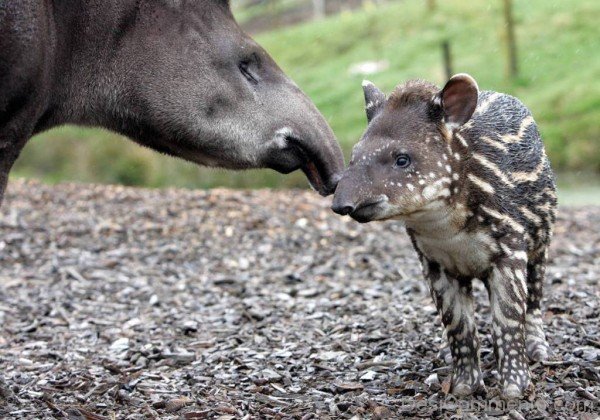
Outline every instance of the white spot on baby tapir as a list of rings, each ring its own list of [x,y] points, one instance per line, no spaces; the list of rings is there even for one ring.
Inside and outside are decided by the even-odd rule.
[[[406,185],[409,190],[409,191],[413,191],[415,189],[414,185],[413,185],[409,183],[407,184]]]
[[[450,178],[444,177],[425,187],[422,192],[423,197],[427,200],[430,201],[440,196],[447,196],[443,192],[445,184],[450,183]]]
[[[451,167],[448,165],[446,165],[445,168],[448,173],[451,173],[452,171]]]
[[[437,175],[433,172],[430,172],[429,175],[430,178],[435,178],[436,176]]]
[[[437,166],[441,168],[443,166],[441,161],[438,161],[437,164]]]

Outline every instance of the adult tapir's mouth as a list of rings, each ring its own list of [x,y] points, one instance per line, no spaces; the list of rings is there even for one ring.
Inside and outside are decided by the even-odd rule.
[[[327,140],[327,135],[321,140],[319,135],[308,138],[294,134],[288,127],[277,131],[274,141],[275,148],[270,149],[266,164],[266,166],[281,173],[287,174],[299,169],[303,171],[313,189],[323,196],[327,196],[334,193],[344,168],[343,158],[336,142],[333,147]]]
[[[322,195],[325,196],[331,194],[326,187],[322,177],[315,163],[309,160],[307,163],[303,165],[301,169],[303,171],[312,187]]]
[[[301,163],[300,168],[304,173],[313,189],[323,196],[327,196],[333,194],[337,185],[339,178],[338,176],[329,176],[328,166],[319,155],[313,152],[307,147],[303,145],[301,140],[288,136],[286,139],[289,145],[294,151],[300,159]]]

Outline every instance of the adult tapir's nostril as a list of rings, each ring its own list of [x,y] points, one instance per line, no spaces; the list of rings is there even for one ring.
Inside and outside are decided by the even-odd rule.
[[[334,202],[331,208],[336,213],[344,216],[350,214],[355,210],[355,206],[352,205],[348,203],[336,203]]]

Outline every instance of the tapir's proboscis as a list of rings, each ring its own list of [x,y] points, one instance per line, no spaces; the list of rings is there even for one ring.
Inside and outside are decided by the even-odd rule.
[[[344,164],[342,153],[329,126],[306,95],[287,77],[266,52],[241,30],[235,21],[228,0],[21,0],[17,1],[0,1],[0,204],[4,195],[9,171],[26,143],[32,135],[62,124],[98,126],[120,133],[147,147],[203,165],[233,169],[272,168],[284,174],[301,168],[315,189],[324,196],[333,192]]]

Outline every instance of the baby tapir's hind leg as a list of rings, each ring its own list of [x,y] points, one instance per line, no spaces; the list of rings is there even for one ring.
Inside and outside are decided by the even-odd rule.
[[[450,347],[448,344],[447,335],[446,329],[444,329],[442,333],[442,343],[439,349],[438,356],[438,358],[448,365],[452,365],[452,355]]]
[[[541,251],[539,256],[532,258],[527,265],[527,285],[528,293],[526,317],[526,348],[528,357],[532,361],[542,361],[547,359],[549,352],[549,347],[546,340],[544,332],[540,306],[542,297],[542,291],[545,274],[546,262],[546,251]]]
[[[442,318],[453,362],[452,393],[462,396],[485,393],[485,389],[479,363],[479,341],[475,324],[471,281],[462,283],[446,274],[436,262],[425,262],[424,266],[425,276],[429,282],[430,290],[438,311]]]
[[[525,317],[527,296],[526,275],[526,261],[514,257],[504,258],[497,263],[486,282],[490,297],[490,303],[493,319],[493,328],[494,348],[497,360],[503,395],[508,398],[519,398],[530,383],[530,377],[525,348]]]

